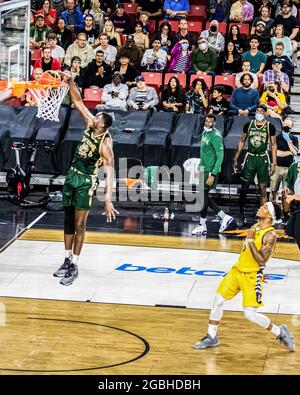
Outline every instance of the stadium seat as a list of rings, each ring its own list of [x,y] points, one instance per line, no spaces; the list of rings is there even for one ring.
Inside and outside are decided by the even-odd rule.
[[[159,90],[162,86],[163,81],[162,78],[162,73],[156,72],[142,72],[141,74],[145,79],[146,84],[153,87],[157,90],[159,91]]]
[[[251,27],[249,23],[245,22],[241,23],[243,24],[232,22],[230,22],[229,27],[229,31],[232,25],[237,25],[239,27],[240,33],[240,34],[248,37],[250,33],[250,27]]]
[[[84,90],[84,94],[83,101],[87,108],[92,109],[93,109],[99,104],[103,101],[101,101],[103,89],[99,88],[87,88],[85,89]]]
[[[214,85],[227,85],[232,87],[233,89],[235,86],[235,75],[231,75],[227,74],[229,75],[217,75],[215,76]]]
[[[227,23],[225,22],[220,22],[219,25],[219,32],[223,34],[225,37],[227,30]],[[209,29],[210,21],[207,21],[205,26],[205,30],[208,30]]]
[[[136,3],[124,3],[124,9],[126,13],[131,14],[136,14],[137,12],[138,4]]]
[[[179,22],[175,20],[162,20],[159,22],[159,26],[164,22],[168,22],[171,26],[172,32],[177,33],[178,31],[178,26]]]
[[[156,28],[156,21],[152,19],[149,19],[147,23],[149,24],[150,30],[150,34],[153,34],[155,32]]]
[[[164,85],[166,86],[171,78],[174,76],[175,77],[177,77],[180,83],[181,87],[185,89],[186,87],[186,81],[187,77],[185,73],[166,73],[164,77]]]
[[[196,33],[198,36],[202,30],[202,21],[190,20],[188,20],[188,30],[193,33]]]
[[[30,57],[31,65],[33,66],[37,59],[41,57],[41,50],[39,49],[33,49],[31,50],[30,51]]]
[[[121,45],[125,45],[127,36],[127,34],[122,34],[121,36],[120,34],[121,44]]]
[[[195,79],[200,78],[204,80],[209,90],[212,86],[213,82],[213,77],[210,75],[200,75],[192,74],[190,78],[190,87],[192,87],[192,83]]]
[[[203,19],[206,19],[206,6],[204,5],[191,5],[190,7],[190,11],[188,15],[188,19],[192,19],[192,17],[196,17],[193,19],[197,20],[199,17]]]

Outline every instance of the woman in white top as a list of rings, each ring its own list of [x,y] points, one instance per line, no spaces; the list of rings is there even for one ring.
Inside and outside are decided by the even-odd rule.
[[[273,37],[271,37],[271,41],[273,49],[273,53],[275,53],[275,47],[277,43],[282,42],[284,46],[283,54],[281,55],[289,56],[287,57],[292,58],[293,52],[292,44],[290,39],[289,37],[284,35],[284,26],[281,24],[275,25]]]

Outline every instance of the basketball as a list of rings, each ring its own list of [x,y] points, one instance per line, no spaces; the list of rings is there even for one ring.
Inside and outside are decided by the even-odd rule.
[[[57,71],[49,70],[50,71],[46,71],[43,73],[39,82],[42,84],[48,85],[49,84],[53,84],[61,82],[61,78],[58,72]]]

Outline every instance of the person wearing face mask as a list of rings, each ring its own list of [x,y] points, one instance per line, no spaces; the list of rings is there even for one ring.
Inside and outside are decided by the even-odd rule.
[[[224,150],[223,139],[220,133],[216,128],[216,116],[210,114],[205,117],[204,125],[200,147],[200,156],[201,160],[200,165],[204,174],[204,198],[203,207],[200,213],[200,224],[192,231],[192,235],[199,236],[206,236],[207,232],[207,226],[206,226],[208,207],[209,207],[222,219],[219,231],[220,233],[226,230],[233,221],[233,217],[226,214],[215,202],[209,195],[209,190],[216,187],[218,175],[220,173],[222,164],[224,159]]]
[[[199,38],[198,43],[198,48],[192,51],[191,60],[192,69],[189,73],[194,73],[198,75],[203,74],[208,74],[215,75],[215,71],[217,66],[219,57],[215,50],[209,47],[206,38]]]
[[[259,95],[257,89],[251,88],[253,81],[253,77],[248,73],[244,73],[240,79],[241,87],[234,90],[231,97],[230,102],[230,109],[229,114],[234,115],[247,116],[254,112],[259,102]]]
[[[224,51],[225,41],[224,36],[219,31],[218,33],[219,23],[217,20],[213,20],[210,22],[210,26],[208,30],[206,30],[202,31],[200,37],[206,39],[208,43],[208,46],[214,49],[218,54],[222,51]]]
[[[258,183],[261,196],[261,205],[264,205],[267,201],[267,186],[270,181],[270,177],[276,172],[277,155],[276,130],[274,126],[266,120],[267,109],[265,105],[260,105],[256,107],[255,119],[245,124],[236,152],[233,159],[233,172],[237,174],[238,168],[238,159],[248,139],[248,147],[242,168],[241,180],[242,182],[239,201],[240,213],[237,223],[240,228],[245,224],[245,216],[244,211],[246,202],[247,194],[250,184],[254,182],[255,177],[257,176]],[[269,168],[270,162],[268,154],[268,145],[269,143],[272,153],[272,162],[271,169]]]
[[[299,248],[300,250],[300,161],[294,163],[289,167],[287,175],[284,182],[285,187],[284,191],[286,196],[286,204],[290,207],[292,206],[292,210],[291,216],[287,224],[286,231],[287,235],[296,239]]]
[[[294,163],[294,157],[298,155],[299,146],[297,137],[292,134],[293,122],[292,118],[288,117],[283,121],[283,125],[281,133],[276,137],[277,147],[277,163],[276,170],[273,176],[271,177],[270,186],[271,191],[270,198],[271,201],[276,201],[277,193],[279,189],[280,184],[285,178],[288,172],[289,167]],[[288,217],[288,210],[285,210],[285,205],[283,204],[284,221],[287,221]]]
[[[190,63],[191,51],[189,51],[189,44],[188,40],[184,39],[179,42],[175,44],[175,45],[171,51],[171,60],[168,72],[184,73],[188,73],[190,69]]]

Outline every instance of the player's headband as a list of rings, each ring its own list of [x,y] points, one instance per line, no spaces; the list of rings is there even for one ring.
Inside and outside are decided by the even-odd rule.
[[[275,224],[276,220],[275,210],[274,206],[272,202],[267,202],[266,204],[271,215],[273,222],[272,220],[272,224]]]

